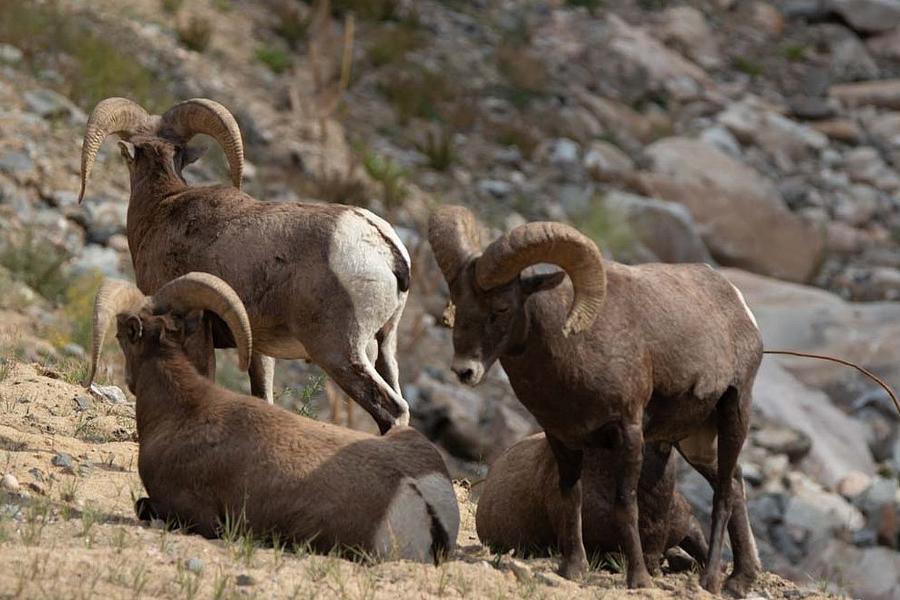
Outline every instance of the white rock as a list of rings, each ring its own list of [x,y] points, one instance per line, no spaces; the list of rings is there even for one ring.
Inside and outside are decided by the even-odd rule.
[[[18,481],[14,475],[7,473],[0,480],[0,488],[8,492],[12,492],[14,493],[20,491],[20,486]]]

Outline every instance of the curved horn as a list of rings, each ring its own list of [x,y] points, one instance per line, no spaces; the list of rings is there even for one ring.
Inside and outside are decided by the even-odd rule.
[[[574,298],[563,329],[564,335],[582,332],[591,325],[601,309],[606,293],[606,276],[601,254],[595,243],[589,238],[570,226],[552,222],[536,222],[519,226],[489,245],[476,264],[476,282],[483,289],[489,289],[511,282],[523,269],[538,263],[549,263],[557,265],[566,271],[574,287]]]
[[[96,105],[88,120],[82,148],[81,169],[81,187],[78,202],[82,202],[86,187],[86,183],[98,152],[104,141],[111,133],[127,137],[131,135],[143,124],[150,119],[149,113],[138,104],[126,98],[112,97],[103,100]]]
[[[176,104],[163,115],[161,125],[172,129],[185,143],[197,134],[205,134],[214,138],[224,150],[229,166],[233,185],[240,190],[244,161],[244,154],[240,129],[233,115],[222,105],[212,100],[204,98],[194,98]]]
[[[240,368],[244,371],[248,370],[252,348],[252,336],[249,318],[241,299],[231,287],[221,279],[208,273],[192,272],[171,281],[159,289],[152,297],[155,310],[172,309],[183,311],[198,309],[211,310],[224,320],[234,335],[239,355]]]
[[[101,286],[97,294],[94,305],[92,327],[92,337],[91,362],[89,374],[84,384],[86,388],[90,387],[95,376],[101,350],[110,325],[117,314],[130,310],[135,311],[143,306],[147,301],[145,295],[133,284],[124,280],[112,279],[106,279]]]
[[[455,205],[447,205],[439,208],[432,213],[429,219],[428,230],[428,239],[437,262],[448,284],[455,279],[469,260],[480,253],[481,247],[481,240],[479,226],[475,217],[467,208]]]

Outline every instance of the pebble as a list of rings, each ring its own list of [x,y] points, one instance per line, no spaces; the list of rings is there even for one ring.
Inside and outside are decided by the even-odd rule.
[[[0,481],[0,488],[6,491],[15,493],[19,491],[20,487],[18,480],[11,474],[5,474]]]
[[[186,560],[184,565],[186,570],[193,573],[201,573],[204,567],[204,564],[202,560],[196,557],[193,557]]]
[[[0,170],[13,174],[31,171],[35,167],[32,159],[25,153],[17,151],[8,151],[0,156]]]
[[[245,574],[241,574],[235,577],[235,582],[237,586],[251,586],[256,584],[256,580],[250,575]]]
[[[509,562],[509,568],[513,573],[518,581],[523,583],[532,579],[533,575],[531,568],[525,562],[515,559],[511,559]]]
[[[128,402],[124,392],[118,386],[105,386],[92,383],[90,390],[92,394],[99,399],[106,401],[112,404],[127,404]]]
[[[74,468],[74,462],[73,458],[68,454],[63,452],[59,452],[51,459],[51,463],[55,466],[70,470]]]
[[[24,53],[18,48],[8,44],[0,44],[0,62],[4,62],[10,64],[15,64],[22,60]]]
[[[867,474],[857,471],[852,471],[845,476],[837,485],[837,492],[847,499],[851,499],[858,496],[866,490],[872,484],[872,478]]]
[[[93,400],[88,396],[84,395],[80,395],[75,398],[77,405],[77,411],[87,411],[93,409]]]

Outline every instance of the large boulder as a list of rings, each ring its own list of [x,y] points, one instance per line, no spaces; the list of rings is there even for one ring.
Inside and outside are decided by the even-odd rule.
[[[855,30],[862,33],[875,33],[888,31],[900,25],[900,2],[896,0],[830,0],[831,9],[838,14]]]
[[[892,302],[852,303],[821,289],[784,282],[732,269],[722,271],[742,292],[760,325],[766,349],[796,350],[831,355],[855,362],[879,374],[896,388],[900,388],[900,303]],[[767,359],[767,363],[775,360],[806,384],[828,392],[840,406],[849,409],[865,395],[874,395],[891,414],[895,410],[883,392],[869,380],[851,368],[836,365],[831,362],[806,358],[780,356]]]
[[[824,248],[824,232],[790,212],[773,183],[749,167],[703,141],[680,137],[659,140],[647,148],[646,152],[652,163],[652,171],[637,174],[632,182],[643,194],[683,204],[694,218],[714,259],[724,265],[737,267],[783,279],[800,282],[808,281],[816,272],[822,259]]]
[[[810,439],[811,447],[800,465],[818,480],[832,486],[851,473],[856,472],[875,474],[875,466],[866,442],[866,431],[864,426],[835,407],[826,394],[805,385],[777,364],[777,360],[770,357],[764,359],[756,379],[753,392],[754,405],[766,418],[802,432]],[[763,323],[764,335],[767,327]]]

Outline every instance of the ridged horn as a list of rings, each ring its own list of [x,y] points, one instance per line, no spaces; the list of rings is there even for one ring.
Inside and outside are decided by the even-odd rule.
[[[601,253],[593,241],[575,229],[565,224],[552,222],[535,222],[519,226],[490,244],[476,263],[476,283],[483,289],[488,290],[510,282],[525,268],[540,263],[554,264],[565,270],[573,284],[574,298],[563,329],[564,335],[581,332],[588,328],[596,318],[604,302],[606,291],[606,276]]]
[[[479,226],[475,217],[467,208],[456,205],[448,205],[437,208],[430,216],[428,227],[428,239],[437,262],[448,284],[454,280],[468,261],[479,254],[481,250],[481,239]]]
[[[161,116],[161,129],[169,128],[186,143],[196,134],[205,134],[214,138],[224,150],[229,165],[232,182],[237,189],[241,188],[244,159],[244,153],[240,129],[235,119],[229,110],[218,102],[204,98],[194,98],[176,104]]]
[[[81,168],[81,187],[78,202],[82,202],[89,176],[97,154],[105,139],[112,134],[128,137],[149,120],[150,116],[144,108],[129,99],[117,97],[112,97],[103,100],[97,104],[89,117],[82,147]]]
[[[133,284],[124,280],[112,279],[106,279],[101,286],[97,294],[94,304],[92,327],[92,337],[91,360],[89,375],[83,385],[89,389],[96,374],[100,354],[107,333],[111,324],[118,314],[125,312],[137,312],[149,301],[140,290]]]
[[[244,371],[248,370],[252,349],[252,336],[249,318],[241,299],[231,287],[221,279],[208,273],[192,272],[171,281],[160,288],[152,297],[154,312],[173,310],[180,311],[187,311],[200,309],[209,310],[215,313],[225,321],[234,336],[238,350],[240,367]]]

